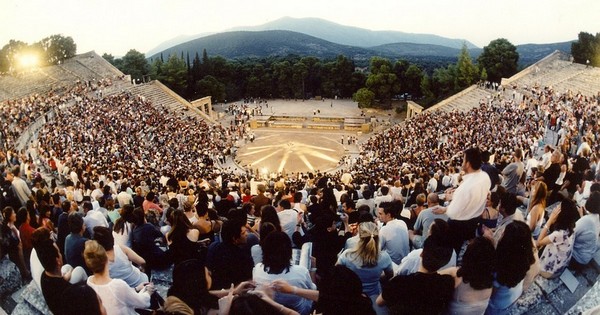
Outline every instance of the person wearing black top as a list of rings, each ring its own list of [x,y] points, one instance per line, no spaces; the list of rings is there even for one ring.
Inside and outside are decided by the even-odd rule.
[[[211,290],[225,289],[229,289],[232,283],[235,285],[252,278],[252,270],[254,266],[253,260],[249,251],[243,247],[247,240],[247,231],[245,226],[245,222],[241,222],[238,220],[230,220],[223,223],[221,231],[221,237],[222,241],[217,243],[212,243],[209,247],[206,260],[206,265],[210,272],[213,281]]]
[[[50,239],[43,241],[35,247],[38,258],[44,269],[44,271],[41,276],[41,289],[45,300],[50,310],[55,314],[63,314],[63,303],[61,303],[62,292],[72,285],[61,275],[61,268],[63,264],[61,256],[58,247]],[[70,273],[66,276],[70,278]]]
[[[452,276],[448,275],[441,275],[437,273],[438,269],[447,263],[452,254],[452,249],[448,247],[444,247],[440,246],[437,240],[430,236],[425,241],[422,256],[422,263],[417,273],[406,275],[398,275],[382,286],[382,292],[377,299],[377,305],[388,305],[391,314],[441,314],[445,312],[453,296],[454,288],[454,280]]]
[[[302,236],[300,232],[299,226],[293,234],[293,242],[298,248],[302,248],[302,245],[307,242],[312,242],[312,255],[316,260],[317,274],[322,277],[334,266],[337,260],[337,254],[343,249],[347,239],[352,237],[348,220],[349,216],[344,214],[341,218],[345,228],[339,232],[335,224],[336,218],[333,213],[327,211],[317,217],[314,223],[314,227]],[[359,211],[355,211],[357,215]]]
[[[133,210],[132,219],[134,226],[131,237],[132,241],[132,249],[146,261],[146,267],[145,271],[150,278],[152,268],[153,269],[165,269],[172,263],[169,253],[161,249],[155,242],[157,239],[161,239],[164,243],[164,235],[153,225],[146,222],[146,220],[143,209],[137,208]]]

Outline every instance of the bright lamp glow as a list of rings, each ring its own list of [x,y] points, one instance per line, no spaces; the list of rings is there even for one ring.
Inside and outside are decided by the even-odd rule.
[[[21,54],[17,57],[18,59],[19,65],[23,68],[32,68],[38,65],[38,57],[36,54],[28,53],[23,53],[25,54]]]

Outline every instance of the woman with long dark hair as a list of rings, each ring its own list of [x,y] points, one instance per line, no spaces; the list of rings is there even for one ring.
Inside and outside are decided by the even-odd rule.
[[[292,252],[291,241],[285,232],[278,231],[274,231],[267,236],[262,245],[263,255],[263,261],[255,266],[253,270],[253,279],[260,288],[261,285],[267,286],[272,282],[276,280],[282,279],[299,288],[308,289],[316,289],[316,285],[312,281],[309,271],[305,267],[291,264]],[[312,308],[312,301],[301,297],[287,294],[276,294],[274,300],[279,303],[296,311],[301,314],[305,315],[309,314]]]
[[[274,207],[270,205],[265,205],[267,206],[263,206],[261,210],[262,214],[261,221],[261,225],[268,222],[274,225],[277,231],[281,231],[282,230],[280,220],[278,215],[277,214],[275,207]]]
[[[175,210],[172,215],[172,228],[166,236],[169,246],[170,255],[175,265],[189,259],[198,259],[203,262],[206,254],[205,248],[198,242],[200,233],[192,224],[185,213],[180,210]]]
[[[498,314],[502,313],[516,301],[521,295],[523,291],[524,280],[529,270],[536,261],[534,255],[532,238],[530,230],[526,223],[518,221],[514,221],[506,226],[502,237],[499,241],[496,248],[496,258],[497,266],[493,285],[493,289],[488,306],[486,310],[486,314]]]
[[[120,210],[120,216],[114,223],[112,232],[115,243],[126,246],[131,248],[131,232],[133,229],[132,225],[132,221],[134,206],[129,204],[125,204]]]
[[[491,296],[496,262],[495,251],[492,241],[484,237],[478,237],[470,242],[463,256],[462,262],[462,266],[449,268],[438,273],[447,274],[454,276],[455,281],[455,288],[453,298],[450,304],[448,312],[450,314],[479,315],[484,314]]]

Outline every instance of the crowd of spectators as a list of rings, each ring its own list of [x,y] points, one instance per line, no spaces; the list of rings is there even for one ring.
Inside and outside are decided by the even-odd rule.
[[[0,118],[2,122],[2,128],[0,131],[0,143],[2,146],[1,150],[14,150],[14,144],[18,137],[34,122],[40,117],[49,111],[89,93],[91,91],[96,91],[101,88],[111,87],[112,83],[111,79],[101,79],[97,81],[78,81],[71,86],[57,87],[48,92],[40,94],[38,93],[21,98],[4,100],[0,104]]]
[[[177,305],[198,315],[229,309],[229,314],[243,313],[248,308],[264,309],[270,313],[307,314],[314,310],[333,315],[339,302],[348,307],[347,314],[389,313],[436,314],[447,312],[502,313],[513,304],[537,276],[556,278],[568,267],[575,269],[588,263],[597,249],[596,241],[600,232],[600,199],[597,109],[600,98],[536,87],[524,91],[521,98],[500,93],[467,112],[426,112],[380,133],[363,143],[361,157],[335,174],[300,173],[264,179],[225,172],[214,162],[234,144],[232,129],[209,124],[198,118],[177,116],[140,96],[125,92],[102,97],[89,93],[81,82],[71,91],[72,104],[61,106],[53,120],[39,131],[34,159],[47,163],[51,171],[64,182],[47,190],[44,178],[28,174],[23,168],[35,168],[33,155],[5,152],[2,163],[5,191],[14,193],[3,196],[2,251],[18,264],[24,278],[33,274],[51,308],[60,307],[74,280],[85,279],[99,297],[107,310],[159,309]],[[154,286],[143,280],[175,263],[173,283],[166,303],[156,294]],[[292,264],[293,252],[310,241],[314,259],[306,266]],[[21,117],[36,115],[29,104],[20,111],[7,112],[12,124],[21,124]],[[345,297],[337,288],[341,280],[353,286]],[[71,101],[52,96],[54,103],[42,111]],[[113,272],[115,263],[122,263],[121,274]],[[37,96],[30,99],[31,104],[46,103]],[[550,154],[537,157],[544,148]],[[138,281],[126,282],[133,274]]]

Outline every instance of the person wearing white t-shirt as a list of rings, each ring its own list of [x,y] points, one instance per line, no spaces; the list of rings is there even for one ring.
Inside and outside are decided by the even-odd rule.
[[[298,212],[292,209],[289,200],[281,200],[276,208],[277,214],[279,218],[282,231],[286,233],[292,240],[292,236],[296,229],[296,225],[299,224],[298,217]]]

